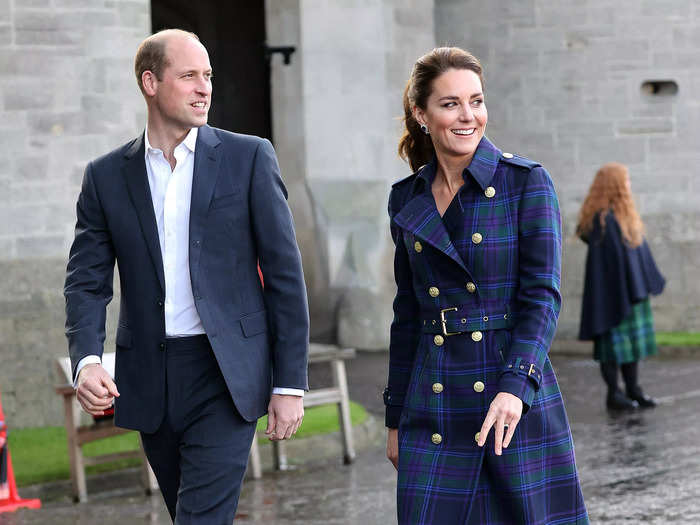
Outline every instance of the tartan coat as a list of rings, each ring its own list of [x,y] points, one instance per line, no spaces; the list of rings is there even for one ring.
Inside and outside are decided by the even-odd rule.
[[[392,236],[396,246],[394,271],[397,287],[391,331],[389,379],[384,395],[387,427],[399,429],[399,461],[397,491],[398,523],[415,525],[488,524],[588,524],[575,463],[573,443],[562,398],[547,352],[556,328],[560,304],[561,225],[557,198],[549,173],[536,162],[501,151],[484,136],[464,174],[465,183],[441,218],[430,189],[436,173],[436,159],[392,187],[389,203]],[[498,392],[509,392],[523,400],[525,410],[509,447],[496,457],[492,430],[483,449],[475,441],[491,402]]]

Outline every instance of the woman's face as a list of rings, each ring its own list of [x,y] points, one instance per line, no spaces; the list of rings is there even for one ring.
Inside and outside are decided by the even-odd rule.
[[[435,79],[432,86],[432,92],[428,99],[424,110],[418,107],[414,107],[414,115],[418,122],[427,126],[437,154],[455,157],[472,157],[484,134],[488,118],[481,81],[478,75],[470,70],[450,69]]]

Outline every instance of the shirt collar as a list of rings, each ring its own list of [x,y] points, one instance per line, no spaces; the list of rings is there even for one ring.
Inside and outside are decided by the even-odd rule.
[[[198,134],[198,127],[193,127],[190,131],[185,138],[177,147],[184,144],[192,153],[194,153]],[[153,148],[150,143],[148,137],[148,132],[147,126],[144,133],[145,151],[145,157],[147,157],[149,152],[162,151],[157,148]]]
[[[486,189],[493,178],[496,168],[501,157],[501,152],[485,135],[480,142],[468,167],[464,170],[463,174],[464,180],[469,174],[478,183],[482,190]],[[421,169],[418,179],[422,181],[424,188],[430,188],[435,177],[437,165],[437,158],[433,156],[433,159]]]

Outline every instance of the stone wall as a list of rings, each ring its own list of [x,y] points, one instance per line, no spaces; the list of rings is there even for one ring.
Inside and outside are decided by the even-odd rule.
[[[62,404],[52,390],[56,380],[53,371],[53,358],[66,355],[67,345],[63,334],[64,316],[62,291],[67,254],[73,235],[76,200],[86,162],[132,138],[145,123],[145,108],[133,75],[133,54],[139,42],[150,33],[150,3],[146,0],[121,1],[97,0],[0,0],[0,185],[0,377],[0,388],[4,410],[12,427],[58,424],[62,421]],[[109,321],[114,323],[114,307]]]
[[[272,43],[298,46],[291,66],[284,66],[277,58],[272,71],[273,133],[285,179],[304,181],[304,187],[290,188],[290,199],[298,226],[298,235],[304,258],[312,319],[312,336],[318,340],[329,340],[357,348],[378,349],[388,348],[388,327],[392,319],[391,304],[395,290],[392,272],[393,245],[390,239],[386,209],[390,183],[410,174],[409,168],[397,158],[396,148],[400,132],[401,103],[403,88],[416,58],[433,46],[433,1],[365,0],[286,0],[268,3],[268,40]]]
[[[700,330],[700,275],[697,262],[700,258],[700,150],[697,145],[700,138],[700,104],[696,96],[700,83],[700,2],[688,0],[603,0],[546,2],[538,0],[494,0],[487,2],[472,0],[435,0],[435,33],[438,44],[458,45],[472,51],[484,62],[489,120],[487,134],[503,149],[539,160],[552,173],[561,201],[565,235],[563,269],[563,302],[558,337],[572,338],[577,335],[586,247],[573,236],[577,214],[598,166],[611,160],[628,164],[633,188],[655,258],[668,281],[665,293],[652,301],[658,330]],[[675,80],[679,92],[673,96],[651,96],[640,87],[647,80]]]

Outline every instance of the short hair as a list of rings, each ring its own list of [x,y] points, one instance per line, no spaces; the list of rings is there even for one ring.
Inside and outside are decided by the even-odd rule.
[[[192,37],[199,42],[199,37],[194,33],[178,29],[164,29],[148,37],[142,41],[137,50],[136,54],[134,67],[138,85],[142,93],[144,93],[142,80],[142,76],[145,71],[152,71],[158,80],[162,80],[162,73],[169,64],[166,52],[166,48],[169,37],[177,35]]]

